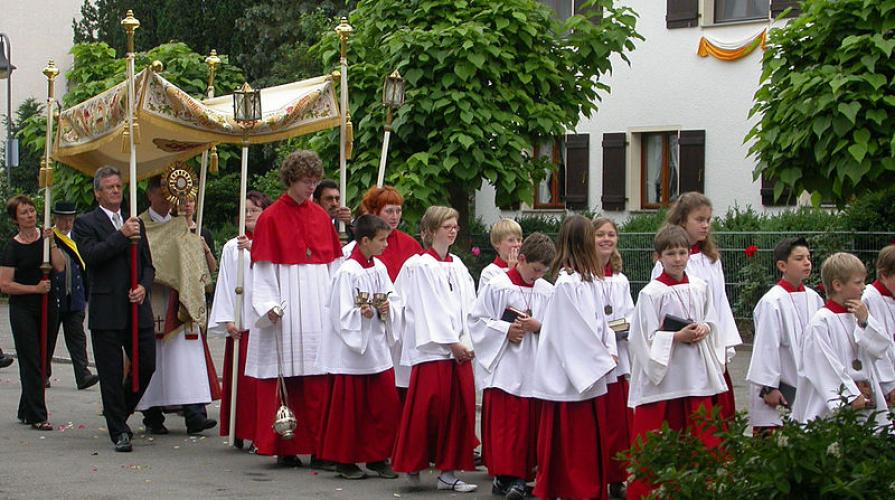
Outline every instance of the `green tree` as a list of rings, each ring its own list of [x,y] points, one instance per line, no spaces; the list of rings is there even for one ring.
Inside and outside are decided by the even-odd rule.
[[[832,200],[841,206],[862,194],[893,184],[895,180],[895,100],[893,93],[895,34],[895,0],[805,0],[802,4],[802,14],[783,27],[771,30],[767,49],[764,55],[761,82],[751,113],[760,119],[745,139],[754,141],[750,149],[760,163],[753,173],[780,180],[774,189],[778,198],[788,186],[793,192],[810,191],[815,205],[822,200]]]
[[[562,23],[555,20],[550,10],[535,0],[361,0],[349,19],[355,30],[349,46],[351,115],[355,130],[354,157],[350,163],[348,202],[357,202],[363,191],[376,182],[385,112],[380,100],[383,78],[397,67],[407,80],[406,103],[395,115],[386,182],[397,186],[407,199],[405,212],[410,220],[416,219],[427,205],[448,203],[461,211],[461,225],[467,226],[470,198],[483,181],[495,186],[499,205],[532,200],[533,182],[546,175],[545,164],[528,160],[531,145],[540,139],[564,134],[575,127],[581,117],[595,113],[601,93],[610,90],[601,77],[611,71],[611,56],[616,55],[627,62],[625,52],[634,49],[636,15],[630,8],[615,6],[611,0],[595,0],[587,4],[603,13],[595,22],[577,15]],[[309,141],[333,167],[337,160],[338,131],[317,135]],[[314,50],[323,58],[325,69],[338,67],[338,40],[331,28]]]
[[[240,50],[242,41],[235,28],[237,19],[243,14],[246,3],[232,0],[84,0],[81,10],[81,19],[72,21],[74,37],[74,43],[104,42],[121,54],[126,50],[126,38],[120,24],[129,9],[134,11],[134,16],[142,23],[137,32],[135,45],[138,50],[142,47],[153,47],[172,42],[183,42],[200,53],[207,54],[212,48],[221,53],[233,53]]]

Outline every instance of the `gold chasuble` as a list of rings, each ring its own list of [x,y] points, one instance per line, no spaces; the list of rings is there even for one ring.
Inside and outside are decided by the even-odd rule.
[[[201,237],[190,231],[184,217],[172,217],[170,221],[159,223],[152,220],[146,211],[139,216],[144,223],[155,269],[155,282],[168,287],[177,292],[179,304],[177,320],[183,323],[195,323],[204,327],[207,317],[205,290],[210,281],[210,275],[205,257]],[[165,327],[165,337],[181,329]]]

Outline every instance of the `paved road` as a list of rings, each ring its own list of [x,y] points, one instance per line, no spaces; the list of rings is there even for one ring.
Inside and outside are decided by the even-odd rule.
[[[228,448],[214,428],[201,437],[187,437],[182,419],[169,415],[170,435],[153,437],[144,435],[139,416],[132,417],[130,423],[136,432],[134,453],[120,454],[113,451],[101,416],[98,386],[77,392],[71,367],[63,358],[69,356],[60,337],[47,398],[50,420],[57,428],[51,432],[38,432],[18,423],[15,418],[20,389],[17,364],[0,371],[0,498],[176,498],[225,497],[356,499],[421,498],[491,498],[489,480],[484,472],[465,473],[461,477],[480,486],[476,494],[451,494],[434,491],[435,472],[423,476],[424,489],[413,489],[404,479],[351,481],[337,479],[333,473],[277,467],[271,459]],[[749,350],[742,350],[731,366],[738,405],[743,409],[746,401],[742,382],[748,365]],[[0,305],[0,345],[5,351],[14,352],[8,321],[8,311],[5,303]],[[218,368],[223,362],[223,339],[210,339],[210,347]],[[209,416],[215,419],[220,411],[217,403],[209,406]]]

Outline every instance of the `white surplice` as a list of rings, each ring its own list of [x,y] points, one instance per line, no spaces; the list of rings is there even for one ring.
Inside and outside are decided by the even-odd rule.
[[[751,361],[746,378],[749,382],[750,402],[749,411],[750,425],[757,427],[782,426],[782,420],[776,408],[767,405],[759,394],[763,386],[778,388],[781,382],[796,388],[798,381],[798,354],[804,334],[811,319],[817,310],[823,306],[823,299],[812,289],[806,286],[804,290],[790,292],[777,283],[757,302],[753,315],[755,331]],[[795,401],[789,401],[791,407]]]
[[[612,312],[605,316],[608,322],[623,319],[630,324],[634,311],[635,305],[631,293],[629,279],[622,273],[615,273],[611,276],[605,276],[602,284],[605,300],[612,308]],[[610,376],[610,383],[615,381],[622,377],[629,376],[631,367],[629,347],[629,339],[617,340],[618,358],[618,364]]]
[[[283,358],[283,373],[284,377],[320,375],[325,373],[316,366],[317,353],[322,335],[328,325],[325,308],[328,301],[331,282],[331,269],[338,267],[339,260],[329,264],[274,264],[268,261],[254,262],[252,304],[257,318],[249,342],[245,372],[249,376],[262,379],[276,378],[278,373],[276,339],[280,338]],[[276,306],[282,307],[284,314],[277,323],[271,323],[266,313]]]
[[[635,407],[640,405],[690,396],[709,396],[725,392],[728,388],[723,376],[725,351],[724,339],[720,336],[711,288],[702,280],[688,275],[689,282],[670,286],[658,280],[651,281],[639,294],[632,321],[629,339],[632,363],[628,407]],[[712,331],[706,338],[695,344],[674,342],[675,331],[662,331],[661,326],[667,314],[708,325]]]
[[[891,295],[883,296],[873,284],[866,287],[861,300],[867,305],[871,316],[877,319],[883,330],[889,337],[895,339],[895,301]],[[886,355],[877,360],[876,364],[880,379],[880,383],[884,392],[888,394],[895,389],[895,340],[891,348],[887,351]]]
[[[395,332],[399,331],[402,305],[383,263],[374,257],[374,267],[364,268],[356,259],[348,259],[343,262],[333,278],[327,310],[329,327],[321,340],[317,361],[318,367],[326,373],[355,375],[376,374],[393,367],[390,348],[395,341]],[[367,293],[371,300],[374,293],[387,293],[390,311],[385,319],[376,314],[371,318],[364,318],[355,301],[358,291]]]
[[[730,362],[735,355],[734,347],[742,344],[742,340],[737,327],[732,311],[726,290],[726,282],[722,264],[720,258],[714,262],[703,253],[699,252],[689,256],[688,262],[685,272],[691,279],[695,277],[700,279],[707,283],[711,290],[713,305],[716,312],[718,329],[727,348],[726,363]],[[652,272],[651,279],[657,278],[661,273],[663,269],[661,262],[657,261]]]
[[[486,285],[495,277],[506,273],[509,269],[498,265],[492,262],[483,268],[480,274],[478,285],[479,294],[485,285]]]
[[[223,336],[227,335],[227,323],[235,323],[237,274],[239,259],[239,251],[236,237],[224,243],[222,251],[212,307],[208,325],[208,333]],[[251,256],[249,250],[245,250],[243,258],[244,277],[243,296],[243,312],[242,323],[243,329],[248,329],[257,321],[257,317],[252,306],[253,286],[253,270],[251,266]]]
[[[495,276],[481,289],[468,321],[472,341],[475,351],[476,377],[477,387],[481,389],[498,388],[510,394],[521,397],[532,396],[533,374],[531,369],[535,361],[540,334],[527,332],[520,343],[510,343],[507,334],[511,323],[500,319],[508,306],[522,312],[530,310],[533,318],[543,321],[548,303],[553,293],[553,285],[540,278],[530,287],[514,284],[505,272]]]
[[[207,404],[211,402],[211,396],[203,341],[199,336],[198,324],[193,323],[181,325],[171,332],[164,334],[164,319],[171,288],[158,284],[152,284],[150,296],[157,320],[154,326],[156,338],[155,370],[148,386],[136,408],[140,411],[153,407],[192,404]]]
[[[471,311],[475,298],[474,282],[466,267],[458,257],[451,254],[452,262],[438,261],[429,252],[410,257],[404,264],[394,286],[404,302],[401,364],[409,367],[429,361],[453,359],[449,344],[460,342],[471,347],[466,317]]]
[[[534,369],[534,388],[531,395],[543,400],[565,402],[585,401],[606,394],[610,375],[616,364],[612,357],[618,354],[614,333],[608,326],[604,312],[605,301],[598,277],[591,281],[583,281],[580,273],[561,270],[556,280],[553,297],[548,304],[542,325]]]
[[[885,396],[879,383],[879,376],[876,369],[876,363],[892,347],[893,339],[884,333],[882,327],[873,316],[869,316],[866,328],[861,328],[852,313],[835,313],[824,306],[815,313],[802,339],[800,369],[796,400],[792,412],[792,418],[802,423],[827,415],[841,407],[843,396],[850,402],[860,394],[856,381],[868,381],[873,391],[873,399],[879,409],[886,408]],[[888,423],[884,411],[877,416],[877,422],[881,425]],[[860,360],[860,369],[855,369],[854,360]]]

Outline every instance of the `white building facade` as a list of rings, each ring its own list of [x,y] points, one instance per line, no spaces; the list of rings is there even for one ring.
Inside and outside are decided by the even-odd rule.
[[[622,221],[631,215],[669,205],[680,192],[700,190],[712,200],[717,214],[735,205],[763,210],[773,206],[770,183],[752,179],[755,160],[749,156],[744,139],[756,120],[748,117],[760,79],[762,54],[760,34],[772,25],[770,18],[796,3],[773,0],[616,0],[638,12],[637,30],[644,38],[629,55],[630,66],[616,56],[612,74],[604,78],[612,92],[604,96],[597,113],[579,123],[576,133],[537,148],[534,153],[550,157],[558,166],[558,174],[540,184],[535,199],[521,207],[522,213],[561,214],[567,209],[590,209]],[[506,211],[495,208],[493,187],[486,186],[476,195],[476,212],[488,225],[500,217],[519,215],[520,211]],[[730,61],[697,54],[703,37],[726,53],[737,47],[756,47],[746,56]],[[542,0],[563,15],[575,10],[575,0]]]

